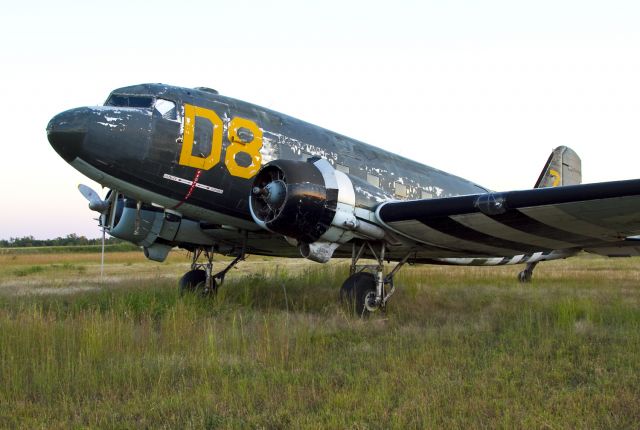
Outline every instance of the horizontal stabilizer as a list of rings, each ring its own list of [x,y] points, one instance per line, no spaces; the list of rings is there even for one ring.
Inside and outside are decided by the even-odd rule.
[[[636,237],[632,237],[618,243],[614,243],[603,246],[585,249],[587,252],[609,257],[625,257],[640,256],[640,238]]]

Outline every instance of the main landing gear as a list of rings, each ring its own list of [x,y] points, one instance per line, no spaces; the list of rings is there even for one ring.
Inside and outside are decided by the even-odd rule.
[[[340,290],[341,302],[357,315],[365,317],[378,310],[384,310],[389,299],[395,292],[393,278],[398,271],[407,261],[412,253],[408,253],[385,277],[384,270],[384,262],[386,247],[384,243],[380,244],[379,252],[375,252],[374,245],[368,242],[363,242],[359,246],[354,243],[352,250],[352,260],[350,268],[350,275],[343,284]],[[367,248],[378,264],[370,265],[357,265]]]
[[[226,273],[238,263],[246,258],[244,248],[234,260],[224,269],[217,273],[213,274],[213,260],[214,252],[213,247],[209,248],[199,247],[194,250],[192,256],[191,270],[184,274],[179,281],[179,287],[180,295],[191,293],[197,293],[204,296],[215,293],[218,287],[223,284]],[[205,262],[199,261],[202,256]]]
[[[518,279],[520,283],[529,283],[532,281],[532,277],[534,269],[538,263],[539,262],[535,262],[531,263],[527,263],[526,268],[518,274]]]

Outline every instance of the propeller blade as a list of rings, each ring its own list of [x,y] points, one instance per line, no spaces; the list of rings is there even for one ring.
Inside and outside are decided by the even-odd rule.
[[[83,184],[79,184],[78,188],[80,192],[89,202],[89,208],[94,211],[102,213],[106,211],[109,206],[109,202],[101,199],[97,192],[88,186]]]

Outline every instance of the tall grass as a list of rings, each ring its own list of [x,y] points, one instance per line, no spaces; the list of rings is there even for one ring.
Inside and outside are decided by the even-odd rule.
[[[337,302],[339,282],[347,275],[347,265],[319,266],[299,272],[274,264],[266,274],[231,276],[215,298],[179,297],[174,282],[162,278],[129,280],[118,287],[62,296],[0,296],[0,427],[233,428],[464,428],[470,427],[543,428],[633,428],[640,420],[640,297],[635,272],[627,269],[610,285],[602,275],[596,262],[578,262],[577,274],[557,279],[557,273],[567,268],[563,263],[537,272],[535,285],[519,285],[510,269],[407,268],[398,279],[399,289],[388,312],[364,321],[350,317]]]

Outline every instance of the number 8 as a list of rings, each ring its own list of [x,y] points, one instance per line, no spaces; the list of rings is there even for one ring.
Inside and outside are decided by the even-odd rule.
[[[228,129],[228,139],[230,144],[226,150],[225,163],[230,174],[237,177],[248,179],[254,176],[260,168],[262,163],[262,157],[260,151],[262,147],[262,141],[263,135],[262,131],[252,120],[236,117],[229,122]],[[251,159],[251,164],[247,166],[240,166],[237,162],[235,157],[239,153],[247,153]],[[251,132],[252,138],[250,141],[246,141],[237,133],[241,129],[245,129]]]

